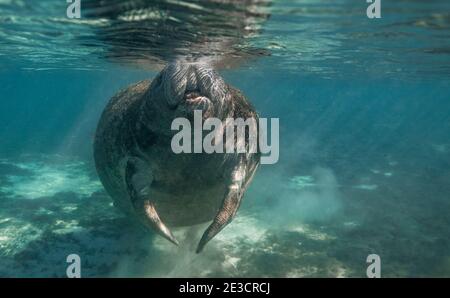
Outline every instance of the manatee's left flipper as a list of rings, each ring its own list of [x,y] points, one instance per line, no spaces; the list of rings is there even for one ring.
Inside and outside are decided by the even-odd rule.
[[[129,194],[135,211],[139,219],[145,226],[150,228],[176,245],[178,245],[178,242],[169,229],[161,220],[156,210],[155,205],[149,198],[149,191],[151,183],[153,179],[152,174],[142,166],[143,162],[138,159],[134,158],[127,161],[125,176],[125,181],[127,185],[127,189]]]
[[[254,171],[251,173],[246,173],[246,169],[244,161],[241,161],[235,168],[233,172],[232,171],[231,183],[227,190],[226,194],[221,207],[215,217],[213,221],[204,233],[198,245],[196,252],[199,253],[203,250],[204,246],[216,235],[229,223],[231,222],[237,211],[240,205],[243,195],[245,189],[246,179],[247,174],[253,175]]]
[[[178,242],[168,227],[161,221],[153,203],[149,200],[137,200],[134,206],[136,213],[141,221],[146,226],[150,228],[174,244],[178,246],[179,244]]]

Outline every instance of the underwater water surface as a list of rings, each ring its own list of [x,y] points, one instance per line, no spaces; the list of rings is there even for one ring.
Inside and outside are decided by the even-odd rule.
[[[401,277],[450,276],[450,1],[382,1],[382,19],[368,19],[366,15],[367,1],[290,0],[286,1],[248,1],[244,3],[221,1],[104,1],[82,0],[81,19],[67,19],[65,1],[0,0],[0,277],[66,277],[66,256],[75,253],[81,256],[82,277],[366,277],[368,254],[379,254],[382,277]],[[226,81],[242,91],[253,104],[261,117],[280,119],[280,158],[276,164],[260,166],[234,220],[212,240],[200,255],[194,250],[206,225],[175,229],[180,248],[145,230],[114,207],[96,175],[92,151],[95,129],[101,113],[111,96],[128,85],[143,79],[152,79],[166,62],[185,56],[212,61]]]

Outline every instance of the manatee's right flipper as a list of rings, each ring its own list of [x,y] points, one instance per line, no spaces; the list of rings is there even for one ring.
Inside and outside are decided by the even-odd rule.
[[[231,222],[235,215],[240,205],[243,195],[247,173],[246,172],[245,162],[241,160],[232,173],[231,182],[225,194],[225,196],[221,206],[213,221],[206,230],[203,235],[199,243],[197,248],[196,253],[200,253],[208,242],[224,228],[227,224]],[[248,174],[253,175],[253,172]]]
[[[179,245],[169,228],[162,222],[156,210],[155,205],[149,198],[149,189],[153,178],[150,172],[143,170],[144,167],[141,166],[143,162],[137,159],[130,159],[127,163],[125,174],[125,180],[128,192],[132,202],[135,211],[139,219],[145,226],[150,228],[176,245]]]

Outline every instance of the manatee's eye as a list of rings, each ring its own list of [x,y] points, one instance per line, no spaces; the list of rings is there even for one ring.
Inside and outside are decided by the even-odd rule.
[[[162,82],[162,75],[160,74],[158,74],[153,81],[152,84],[154,87],[158,87],[161,86]]]

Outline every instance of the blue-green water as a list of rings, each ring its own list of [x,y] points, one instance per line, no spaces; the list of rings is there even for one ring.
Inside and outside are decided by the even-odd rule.
[[[222,6],[210,2],[154,1],[151,5],[136,1],[128,6],[113,0],[108,9],[98,9],[95,1],[85,0],[81,20],[67,19],[65,1],[10,1],[0,2],[0,276],[66,276],[66,255],[75,253],[81,256],[82,276],[156,276],[349,277],[366,275],[368,254],[380,255],[382,277],[450,276],[450,2],[443,1],[382,1],[382,19],[367,19],[365,1],[266,1],[255,4],[243,31],[227,21],[226,13],[248,11],[239,5]],[[194,52],[196,57],[207,56],[227,60],[218,69],[228,83],[240,89],[252,102],[262,117],[280,119],[280,158],[278,163],[260,167],[234,221],[214,239],[200,255],[193,253],[200,235],[196,228],[175,230],[181,241],[180,249],[142,229],[112,206],[112,202],[101,186],[94,168],[92,146],[97,121],[109,98],[122,88],[137,81],[153,77],[165,62]]]

